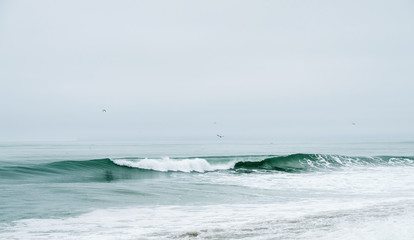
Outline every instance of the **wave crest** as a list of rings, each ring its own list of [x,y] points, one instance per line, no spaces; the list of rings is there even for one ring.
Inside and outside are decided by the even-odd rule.
[[[300,172],[316,170],[320,170],[335,169],[343,167],[381,166],[403,166],[412,165],[414,162],[414,157],[394,157],[390,156],[368,157],[354,157],[335,155],[311,154],[291,154],[293,155],[278,156],[265,159],[261,161],[240,161],[235,164],[234,169],[245,169],[268,170],[273,170],[287,172]]]
[[[159,159],[147,159],[149,158],[141,159],[115,159],[111,160],[117,165],[150,170],[165,172],[171,171],[188,172],[205,172],[210,171],[223,170],[232,168],[234,164],[211,164],[206,160],[201,158],[185,159],[172,159],[168,157],[166,157]]]

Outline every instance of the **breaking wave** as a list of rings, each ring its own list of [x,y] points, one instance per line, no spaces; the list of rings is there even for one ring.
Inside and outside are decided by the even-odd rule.
[[[148,158],[138,160],[118,159],[113,160],[114,163],[118,165],[136,168],[166,172],[170,171],[189,172],[203,172],[220,170],[231,169],[235,164],[231,162],[226,164],[211,164],[206,160],[201,158],[185,159],[172,159],[167,157],[160,159],[146,159]]]
[[[293,155],[271,157],[260,161],[241,161],[236,163],[234,167],[236,169],[273,170],[287,172],[298,172],[311,171],[335,169],[343,167],[353,167],[376,166],[391,166],[414,165],[414,157],[401,157],[387,156],[365,157],[354,157],[335,155],[311,154],[291,154]]]
[[[247,173],[265,171],[271,171],[293,173],[332,170],[350,167],[403,166],[414,166],[414,157],[390,156],[360,157],[355,157],[335,155],[311,154],[291,154],[293,155],[267,157],[265,156],[227,156],[188,158],[169,158],[169,157],[154,159],[148,158],[119,158],[113,159],[107,158],[82,161],[62,161],[42,164],[38,164],[11,166],[0,166],[0,181],[6,179],[13,179],[25,181],[45,181],[45,178],[51,178],[55,181],[71,182],[74,181],[110,181],[124,179],[149,178],[156,177],[174,172],[192,173],[190,172],[202,173],[214,171],[228,171],[243,172]]]

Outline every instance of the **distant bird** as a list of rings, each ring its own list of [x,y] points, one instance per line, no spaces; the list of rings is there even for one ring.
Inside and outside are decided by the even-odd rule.
[[[106,112],[106,109],[102,109],[102,112]]]
[[[352,123],[352,125],[356,125],[356,123]]]
[[[216,135],[220,138],[223,138],[224,136],[218,134]]]

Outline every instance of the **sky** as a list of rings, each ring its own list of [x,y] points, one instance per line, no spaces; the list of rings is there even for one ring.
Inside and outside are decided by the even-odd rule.
[[[170,139],[183,140],[217,140],[216,134],[225,135],[223,139],[236,140],[262,139],[268,141],[337,139],[414,140],[414,2],[410,0],[382,1],[275,0],[177,1],[160,0],[136,1],[99,1],[85,0],[58,1],[0,0],[0,141],[39,140],[124,140]]]

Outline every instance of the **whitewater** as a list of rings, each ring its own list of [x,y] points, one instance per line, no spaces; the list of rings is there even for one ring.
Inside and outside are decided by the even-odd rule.
[[[0,143],[0,154],[0,239],[414,239],[414,232],[410,229],[414,222],[414,142],[374,143],[202,143],[70,143]]]

